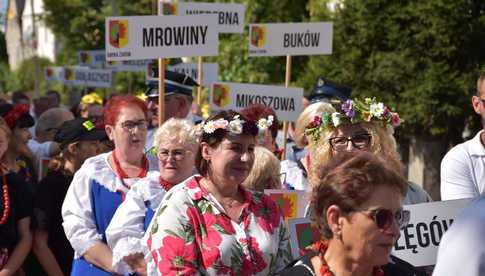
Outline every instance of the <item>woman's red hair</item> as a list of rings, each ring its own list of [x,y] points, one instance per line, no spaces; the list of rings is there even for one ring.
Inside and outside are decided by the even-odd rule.
[[[104,109],[104,121],[105,125],[115,125],[120,114],[121,109],[125,107],[138,107],[144,114],[146,120],[147,116],[147,106],[145,102],[138,98],[132,95],[119,95],[121,96],[116,96],[108,100],[108,101]]]

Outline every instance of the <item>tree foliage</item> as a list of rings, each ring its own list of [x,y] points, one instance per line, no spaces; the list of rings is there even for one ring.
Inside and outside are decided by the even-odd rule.
[[[309,90],[319,75],[353,86],[353,96],[376,96],[401,113],[405,120],[404,131],[410,135],[414,134],[430,137],[441,136],[448,133],[452,137],[460,136],[464,126],[472,117],[470,99],[478,71],[485,63],[485,3],[481,0],[433,0],[429,1],[345,0],[339,1],[319,0],[292,1],[288,0],[244,0],[236,1],[224,0],[216,2],[236,2],[246,4],[245,23],[334,21],[333,54],[324,56],[293,57],[293,81]],[[104,17],[112,14],[110,0],[72,0],[68,1],[44,0],[47,13],[45,20],[54,31],[62,46],[61,64],[72,64],[76,62],[76,51],[104,48]],[[203,60],[218,62],[220,69],[220,78],[225,81],[280,84],[284,81],[285,57],[247,57],[248,26],[243,34],[224,34],[220,36],[219,56]],[[128,0],[117,0],[117,15],[139,15],[155,13],[153,0],[132,1]],[[338,3],[334,11],[328,8],[329,2]],[[134,83],[142,85],[136,77]]]
[[[470,97],[475,90],[474,86],[479,68],[485,64],[485,39],[485,2],[478,0],[388,1],[384,0],[346,0],[334,13],[320,12],[327,1],[317,0],[310,0],[308,7],[313,20],[334,20],[334,53],[330,56],[311,57],[304,77],[299,80],[300,84],[307,85],[319,75],[324,75],[352,86],[354,96],[376,96],[387,102],[401,113],[406,121],[404,126],[407,133],[420,135],[428,137],[446,134],[456,137],[460,135],[466,122],[471,114]]]

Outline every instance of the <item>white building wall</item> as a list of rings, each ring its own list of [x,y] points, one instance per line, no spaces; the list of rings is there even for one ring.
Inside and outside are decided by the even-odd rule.
[[[25,58],[33,57],[34,53],[41,57],[45,57],[55,62],[56,48],[55,37],[52,31],[46,27],[45,23],[37,17],[44,13],[44,9],[43,0],[27,0],[22,17],[22,28],[24,43],[24,52]],[[33,5],[34,14],[38,16],[35,17],[35,25],[37,34],[35,39],[33,35],[33,24],[32,7]]]

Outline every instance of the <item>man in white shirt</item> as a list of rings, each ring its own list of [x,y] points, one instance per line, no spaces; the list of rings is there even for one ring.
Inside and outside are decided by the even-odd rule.
[[[474,201],[460,214],[456,218],[453,224],[444,235],[441,240],[438,252],[437,262],[432,276],[452,276],[456,275],[477,276],[485,276],[485,212],[482,211],[485,209],[485,197],[480,197]]]
[[[54,141],[54,137],[59,127],[66,121],[74,119],[73,114],[68,110],[61,108],[52,108],[42,113],[38,120],[35,127],[35,138],[28,141],[28,146],[35,157],[34,163],[36,169],[39,169],[39,163],[42,159],[51,157],[59,153],[60,149],[58,144]]]
[[[474,138],[470,140],[458,145],[453,148],[446,154],[441,163],[441,200],[448,200],[475,197],[485,193],[485,100],[485,71],[481,73],[477,83],[477,93],[472,98],[472,104],[475,112],[481,116],[483,129],[476,134]]]

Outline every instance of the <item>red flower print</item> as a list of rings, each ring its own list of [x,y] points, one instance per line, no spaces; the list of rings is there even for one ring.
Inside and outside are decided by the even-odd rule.
[[[186,183],[186,189],[187,187],[189,189],[189,193],[194,200],[198,200],[203,197],[201,196],[203,195],[202,191],[198,182],[199,178],[194,177],[194,178]]]
[[[236,233],[234,228],[230,220],[230,219],[225,216],[221,215],[216,215],[216,224],[220,226],[228,235],[232,235]]]
[[[215,225],[223,222],[223,218],[220,218],[220,216],[207,212],[202,215],[198,212],[200,211],[194,207],[189,207],[187,210],[187,215],[189,219],[189,222],[192,227],[194,231],[195,237],[195,241],[200,249],[202,257],[203,265],[205,267],[211,267],[220,257],[220,252],[218,247],[222,241],[221,233],[219,233],[215,227]],[[224,224],[221,228],[228,227]]]
[[[279,225],[281,217],[281,214],[275,202],[266,195],[262,195],[260,204],[252,204],[250,207],[251,212],[253,212],[260,227],[265,231],[271,234],[273,234],[275,230]]]
[[[221,235],[215,228],[214,226],[218,221],[217,216],[211,213],[207,212],[203,214],[203,216],[205,224],[205,237],[203,237],[204,241],[204,246],[212,247],[215,246],[219,246],[222,240]]]
[[[220,259],[220,251],[218,247],[206,247],[208,248],[203,248],[202,251],[201,255],[202,255],[203,266],[206,268],[213,266],[213,265],[216,261]]]
[[[196,269],[193,263],[196,259],[197,251],[194,243],[186,244],[182,238],[171,236],[167,236],[163,238],[163,242],[162,247],[157,250],[161,258],[157,265],[159,272],[163,275],[175,275],[179,274],[186,275],[192,275],[196,273]]]
[[[242,271],[250,271],[250,274],[256,274],[264,270],[267,266],[265,259],[264,261],[263,253],[259,247],[257,240],[253,237],[249,237],[248,239],[240,239],[241,243],[246,245],[249,249],[250,254],[243,259],[242,266]]]
[[[214,267],[217,267],[217,275],[221,275],[236,276],[235,272],[233,271],[231,267],[225,265],[221,262],[220,262]]]

